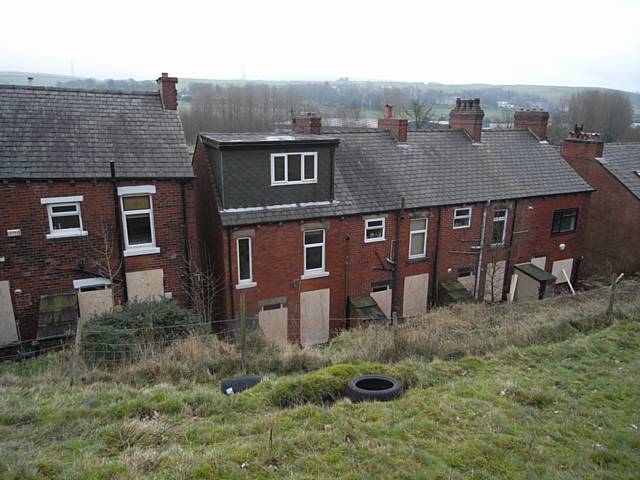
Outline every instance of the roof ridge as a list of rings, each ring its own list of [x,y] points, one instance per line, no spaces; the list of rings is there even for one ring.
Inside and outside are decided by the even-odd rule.
[[[23,90],[53,91],[68,92],[92,93],[101,94],[128,95],[141,95],[158,96],[160,95],[159,91],[136,91],[118,90],[96,89],[69,88],[61,87],[39,86],[29,85],[0,84],[0,89]]]

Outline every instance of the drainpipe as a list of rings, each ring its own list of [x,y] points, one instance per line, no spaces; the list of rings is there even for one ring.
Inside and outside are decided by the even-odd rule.
[[[433,257],[433,276],[431,290],[431,305],[432,307],[437,304],[438,300],[438,275],[437,266],[439,249],[440,229],[442,213],[442,207],[438,207],[438,220],[436,228],[436,237],[434,250]]]
[[[518,199],[516,199],[514,203],[513,210],[512,218],[511,231],[508,246],[508,252],[507,259],[505,267],[505,276],[509,283],[509,289],[511,284],[510,278],[512,277],[508,273],[511,267],[513,251],[513,244],[514,234],[516,223],[516,218],[518,206]]]
[[[485,245],[485,236],[487,213],[487,208],[490,204],[490,200],[487,200],[483,208],[483,216],[481,229],[480,246],[480,251],[478,256],[478,260],[474,290],[474,296],[477,301],[479,298],[480,287],[481,271],[483,261]]]
[[[125,304],[128,300],[128,293],[126,279],[125,259],[123,253],[122,246],[124,242],[121,224],[122,218],[120,210],[120,200],[117,191],[117,179],[114,161],[110,161],[110,169],[114,204],[115,222],[116,228],[118,255],[120,259],[121,269],[121,273],[123,281],[121,283]]]
[[[399,307],[397,299],[398,295],[397,288],[396,288],[400,255],[400,245],[399,241],[400,229],[400,222],[404,216],[405,200],[404,195],[401,199],[401,209],[396,211],[394,235],[395,237],[395,253],[391,273],[392,303],[392,312],[399,312]]]

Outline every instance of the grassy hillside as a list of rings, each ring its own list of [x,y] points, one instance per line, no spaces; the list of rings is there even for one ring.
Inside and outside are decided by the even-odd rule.
[[[0,365],[0,478],[50,478],[424,478],[637,478],[640,474],[640,299],[637,295],[622,301],[617,321],[611,326],[601,314],[602,298],[586,302],[562,301],[510,310],[490,310],[474,306],[433,313],[424,327],[433,345],[446,357],[445,339],[465,339],[450,354],[456,358],[481,346],[497,350],[520,342],[533,346],[512,348],[482,357],[467,356],[454,361],[432,360],[409,348],[410,357],[390,367],[358,363],[353,351],[367,349],[375,339],[369,331],[343,335],[329,349],[313,353],[336,362],[351,359],[352,365],[336,364],[313,373],[283,376],[269,375],[269,380],[250,391],[227,398],[218,392],[217,382],[200,376],[195,350],[184,345],[174,352],[170,362],[154,357],[148,364],[110,374],[95,372],[86,376],[82,385],[69,387],[64,372],[65,354],[56,354],[15,365]],[[326,380],[353,370],[389,368],[408,379],[413,387],[396,402],[352,404],[343,398],[327,404],[301,404],[288,409],[276,406],[283,392],[334,384]],[[172,381],[165,369],[183,369]],[[221,355],[219,344],[212,355]]]

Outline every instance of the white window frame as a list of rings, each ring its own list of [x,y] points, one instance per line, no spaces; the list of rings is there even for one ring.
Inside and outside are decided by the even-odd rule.
[[[310,184],[317,183],[318,161],[318,152],[288,152],[286,153],[271,153],[271,186],[291,185],[300,184]],[[288,155],[300,155],[301,169],[301,180],[289,181],[288,178]],[[275,157],[284,157],[284,175],[285,179],[281,181],[276,181],[275,176]],[[314,160],[314,174],[312,179],[305,179],[305,156],[309,156],[313,154]]]
[[[154,185],[142,185],[140,186],[118,187],[117,191],[120,199],[121,221],[122,221],[125,247],[123,253],[124,257],[151,254],[155,254],[160,252],[160,248],[156,246],[155,226],[152,195],[157,191]],[[145,214],[149,214],[151,237],[152,241],[149,243],[134,245],[129,245],[128,231],[126,219],[127,215]],[[145,209],[125,211],[123,198],[128,197],[142,196],[147,195],[149,199],[149,208]]]
[[[303,271],[304,273],[303,278],[312,278],[316,276],[323,276],[327,274],[325,270],[326,241],[326,229],[314,229],[312,230],[307,230],[303,232]],[[321,268],[307,269],[307,248],[322,247],[322,263]],[[306,234],[315,233],[317,232],[322,232],[322,243],[306,244]]]
[[[238,282],[236,286],[237,289],[254,287],[258,284],[253,280],[253,264],[252,257],[253,253],[252,246],[252,236],[243,236],[236,239],[236,246],[237,268],[237,274]],[[249,279],[240,279],[240,240],[248,240],[249,244]]]
[[[427,247],[428,225],[428,217],[417,217],[415,218],[410,218],[410,230],[408,258],[410,259],[425,258],[427,255]],[[419,234],[424,232],[424,239],[422,253],[412,255],[413,235],[415,234]],[[411,220],[425,220],[425,228],[421,229],[413,230],[411,227]]]
[[[364,238],[364,242],[367,243],[382,242],[386,240],[386,221],[385,217],[377,217],[373,218],[369,218],[365,219]],[[374,222],[377,221],[382,221],[381,229],[382,227],[382,237],[367,238],[367,231],[371,229],[379,229],[381,226],[376,226],[370,227],[368,222]]]
[[[88,235],[88,232],[84,230],[80,205],[83,200],[83,195],[77,196],[55,197],[40,198],[41,205],[46,205],[50,232],[45,237],[49,239],[75,237]],[[79,223],[79,228],[59,229],[54,229],[53,224],[53,218],[65,216],[75,216],[78,215]],[[54,212],[52,207],[61,207],[63,206],[75,206],[75,212],[62,212],[58,213]]]
[[[453,229],[462,229],[471,227],[472,211],[472,207],[461,207],[454,210],[453,221]],[[456,220],[460,220],[463,219],[467,219],[467,224],[460,226],[456,226]],[[459,215],[458,212],[464,210],[468,210],[468,215]]]
[[[507,225],[508,217],[508,209],[506,208],[501,208],[497,209],[494,209],[493,220],[494,224],[495,223],[496,217],[496,212],[500,211],[504,211],[504,216],[499,218],[500,220],[504,219],[503,229],[500,242],[492,242],[491,245],[495,245],[496,246],[500,245],[504,245],[505,241]],[[493,234],[493,227],[492,229],[492,236]]]

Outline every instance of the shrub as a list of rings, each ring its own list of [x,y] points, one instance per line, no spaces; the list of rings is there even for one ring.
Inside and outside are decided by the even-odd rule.
[[[379,374],[392,376],[398,378],[408,387],[414,386],[417,380],[415,369],[402,364],[392,367],[380,364],[364,363],[357,364],[338,364],[321,369],[316,372],[294,378],[281,381],[275,385],[270,395],[270,399],[273,404],[280,407],[289,407],[305,403],[311,403],[320,404],[331,403],[345,396],[348,381],[355,376],[367,374]]]
[[[153,301],[149,302],[132,302],[119,312],[109,312],[94,316],[86,322],[82,329],[81,348],[84,359],[92,364],[101,364],[118,362],[128,359],[136,359],[147,349],[161,350],[173,340],[196,333],[206,333],[209,329],[208,325],[202,325],[196,316],[173,301]]]

